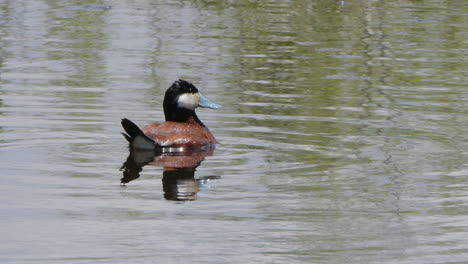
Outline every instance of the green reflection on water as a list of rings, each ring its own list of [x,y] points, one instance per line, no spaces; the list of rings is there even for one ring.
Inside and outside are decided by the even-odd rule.
[[[65,5],[60,2],[50,1],[47,16],[47,38],[59,41],[51,43],[48,54],[48,58],[53,61],[59,61],[64,64],[70,71],[64,75],[64,79],[51,81],[51,85],[78,87],[100,87],[105,85],[105,77],[106,69],[102,54],[107,48],[107,41],[108,37],[105,28],[107,24],[106,17],[108,13],[101,10],[79,9],[78,6],[87,1],[78,1],[77,6]]]

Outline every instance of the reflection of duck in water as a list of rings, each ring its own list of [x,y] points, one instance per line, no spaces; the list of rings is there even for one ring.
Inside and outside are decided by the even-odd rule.
[[[142,150],[132,150],[121,168],[123,172],[123,177],[120,182],[124,184],[137,179],[144,166],[148,165],[160,167],[163,167],[163,176],[162,181],[163,183],[164,197],[169,200],[176,200],[180,201],[187,200],[195,200],[200,186],[206,183],[207,180],[219,178],[219,176],[212,176],[200,178],[195,178],[195,173],[196,169],[201,163],[205,157],[213,154],[214,148],[209,149],[187,152],[159,153],[154,151]]]
[[[199,93],[197,88],[192,84],[183,80],[178,80],[166,91],[163,105],[166,122],[160,123],[153,123],[146,126],[142,130],[128,119],[122,119],[122,125],[127,134],[123,134],[130,144],[130,154],[122,168],[124,176],[121,180],[122,184],[138,178],[143,166],[150,165],[163,167],[163,184],[166,199],[183,200],[192,200],[196,198],[200,179],[196,180],[194,176],[196,169],[206,156],[212,155],[216,142],[215,138],[204,124],[200,121],[195,112],[196,107],[218,108],[222,107],[208,101]]]
[[[132,122],[127,119],[122,119],[122,126],[128,134],[123,134],[130,143],[131,149],[158,149],[164,152],[184,151],[195,148],[204,148],[208,146],[214,146],[216,142],[215,138],[204,124],[200,121],[195,112],[196,107],[219,108],[222,106],[207,101],[199,92],[197,88],[192,84],[183,80],[175,81],[167,90],[165,94],[163,105],[165,117],[165,122],[161,123],[153,123],[146,126],[141,130]]]

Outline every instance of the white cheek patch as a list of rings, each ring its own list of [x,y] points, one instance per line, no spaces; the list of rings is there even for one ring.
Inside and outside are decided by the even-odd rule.
[[[178,107],[193,110],[198,107],[199,101],[200,101],[200,97],[199,93],[187,93],[179,96],[177,104],[178,104]]]

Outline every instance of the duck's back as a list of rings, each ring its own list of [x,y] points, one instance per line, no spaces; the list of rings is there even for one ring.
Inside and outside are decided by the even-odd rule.
[[[216,140],[210,131],[206,127],[195,122],[177,122],[167,121],[163,123],[153,123],[145,126],[143,129],[144,134],[155,141],[156,144],[165,147],[182,147],[186,148],[197,147],[216,144]]]

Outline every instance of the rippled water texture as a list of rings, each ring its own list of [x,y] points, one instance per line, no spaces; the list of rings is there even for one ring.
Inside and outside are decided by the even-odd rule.
[[[466,0],[338,1],[334,0],[272,1],[118,1],[25,0],[0,2],[0,196],[0,263],[436,263],[468,263],[468,73],[468,5]],[[165,89],[179,77],[193,82],[209,100],[225,106],[218,110],[199,109],[198,114],[220,142],[216,150],[176,155],[129,154],[119,121],[125,117],[140,125],[163,120],[162,101]]]

